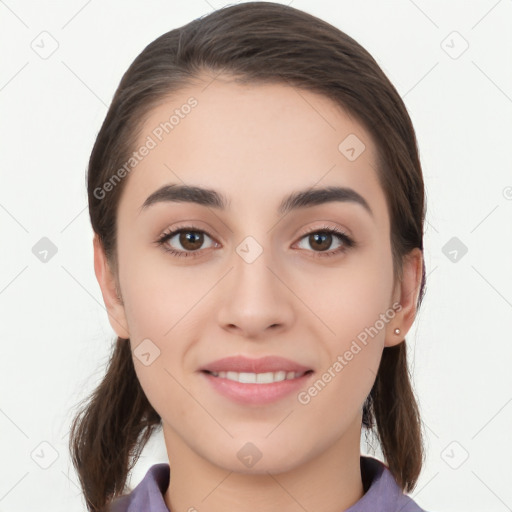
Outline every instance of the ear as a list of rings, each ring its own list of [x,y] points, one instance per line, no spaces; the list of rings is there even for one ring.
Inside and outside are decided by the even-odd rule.
[[[96,233],[93,240],[94,252],[94,264],[95,274],[101,290],[103,298],[107,311],[110,324],[118,336],[124,339],[130,338],[126,320],[125,309],[121,299],[118,295],[116,278],[111,270],[106,257],[103,246],[97,234]]]
[[[423,265],[423,252],[418,248],[416,248],[403,257],[403,273],[402,280],[396,284],[393,296],[393,304],[400,304],[394,309],[396,313],[393,319],[386,326],[386,331],[385,346],[393,346],[402,342],[410,329],[415,318],[417,310],[417,301],[421,285]],[[394,332],[396,328],[401,329],[398,335]]]

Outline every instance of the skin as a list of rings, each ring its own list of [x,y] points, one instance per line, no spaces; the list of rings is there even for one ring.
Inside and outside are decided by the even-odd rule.
[[[161,353],[148,367],[134,356],[136,373],[151,404],[162,417],[163,431],[171,469],[171,480],[164,498],[169,510],[184,512],[193,507],[204,512],[219,512],[227,510],[301,512],[305,509],[338,512],[356,503],[364,494],[359,463],[362,408],[374,382],[384,347],[402,342],[414,319],[421,276],[421,250],[413,250],[403,261],[403,281],[394,281],[387,204],[376,174],[376,146],[361,125],[326,97],[278,84],[237,85],[227,77],[205,77],[203,82],[173,95],[151,111],[140,134],[140,143],[192,95],[199,101],[197,107],[140,162],[127,178],[118,210],[118,276],[113,273],[96,237],[94,241],[95,270],[113,329],[135,348],[148,337]],[[315,370],[305,389],[326,371],[366,327],[372,326],[397,301],[402,308],[307,405],[300,404],[295,393],[267,406],[247,406],[232,402],[212,389],[198,370],[207,363],[229,355],[261,356],[279,355],[302,363]],[[276,210],[283,197],[296,190],[331,185],[350,187],[364,197],[373,211],[373,216],[355,202],[331,202],[279,215]],[[145,199],[160,186],[174,182],[216,189],[230,200],[226,212],[186,202],[158,203],[138,213]],[[154,243],[164,231],[190,224],[207,232],[194,257],[175,257]],[[321,231],[325,226],[342,228],[358,245],[324,258],[305,232],[309,227]],[[367,147],[355,161],[349,161],[337,148],[348,134],[356,134]],[[261,246],[263,253],[249,265],[235,250],[246,236],[252,236]],[[243,465],[236,454],[248,442],[252,442],[263,456],[251,469]],[[184,252],[178,235],[166,244]],[[334,235],[328,251],[345,247]]]

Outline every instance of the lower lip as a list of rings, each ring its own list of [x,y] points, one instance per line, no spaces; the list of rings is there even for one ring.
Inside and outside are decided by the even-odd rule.
[[[260,405],[274,402],[300,390],[305,384],[308,379],[313,375],[313,371],[300,377],[267,384],[242,383],[229,379],[217,377],[205,372],[201,372],[215,390],[224,396],[236,402],[243,404],[251,404]]]

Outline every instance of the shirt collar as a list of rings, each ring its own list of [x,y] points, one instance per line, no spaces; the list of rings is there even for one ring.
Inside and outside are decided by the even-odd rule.
[[[366,491],[362,498],[344,512],[364,512],[370,510],[374,512],[387,512],[399,510],[403,512],[425,512],[409,497],[403,494],[387,466],[380,461],[371,457],[360,455],[360,464],[364,487]],[[110,508],[108,512],[139,512],[143,510],[147,512],[169,512],[164,500],[164,495],[169,484],[170,468],[168,463],[158,463],[150,467],[142,481],[136,486],[130,494],[116,499]]]

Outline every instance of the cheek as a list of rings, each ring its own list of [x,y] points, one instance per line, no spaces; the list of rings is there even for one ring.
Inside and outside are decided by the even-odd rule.
[[[318,272],[313,285],[308,285],[308,291],[302,290],[310,304],[314,305],[314,312],[320,320],[318,332],[322,332],[326,354],[326,362],[323,371],[327,372],[324,379],[331,390],[338,389],[329,399],[339,403],[358,402],[368,394],[376,375],[384,346],[386,327],[394,316],[390,301],[393,284],[392,262],[390,249],[386,251],[367,251],[337,270],[322,274]]]
[[[193,267],[173,266],[166,259],[165,253],[156,258],[152,253],[160,249],[155,249],[151,251],[141,251],[137,254],[133,252],[124,258],[124,266],[120,269],[126,313],[131,335],[135,337],[147,337],[165,340],[172,336],[175,331],[182,330],[193,317],[193,309],[208,292],[212,285],[208,280],[202,279],[200,274]]]
[[[354,269],[347,275],[339,279],[326,280],[321,292],[319,288],[312,287],[311,303],[324,306],[315,312],[322,320],[323,325],[319,327],[323,333],[324,363],[311,387],[305,390],[299,402],[305,406],[313,417],[322,416],[327,424],[337,425],[336,431],[340,431],[355,411],[361,408],[374,383],[381,358],[384,345],[386,321],[382,321],[388,308],[388,300],[392,280],[386,277],[384,270],[380,272],[371,271],[366,267],[360,271]]]
[[[371,254],[352,263],[335,270],[331,269],[327,272],[318,272],[309,282],[303,284],[308,288],[301,293],[307,297],[306,303],[312,304],[313,310],[324,324],[326,334],[325,339],[332,339],[334,343],[342,342],[356,337],[361,332],[374,325],[389,308],[393,282],[391,259]],[[382,329],[381,321],[377,324]]]
[[[191,335],[194,329],[194,306],[207,291],[207,287],[203,284],[196,288],[189,286],[179,271],[168,269],[164,272],[152,265],[145,266],[139,259],[139,264],[130,269],[129,282],[125,288],[127,297],[125,303],[130,333],[130,341],[133,354],[135,370],[142,389],[155,410],[164,418],[170,409],[185,422],[191,406],[189,395],[182,389],[184,361],[189,347]],[[144,346],[148,346],[150,354],[157,354],[153,361],[146,365],[143,359],[137,357]]]

